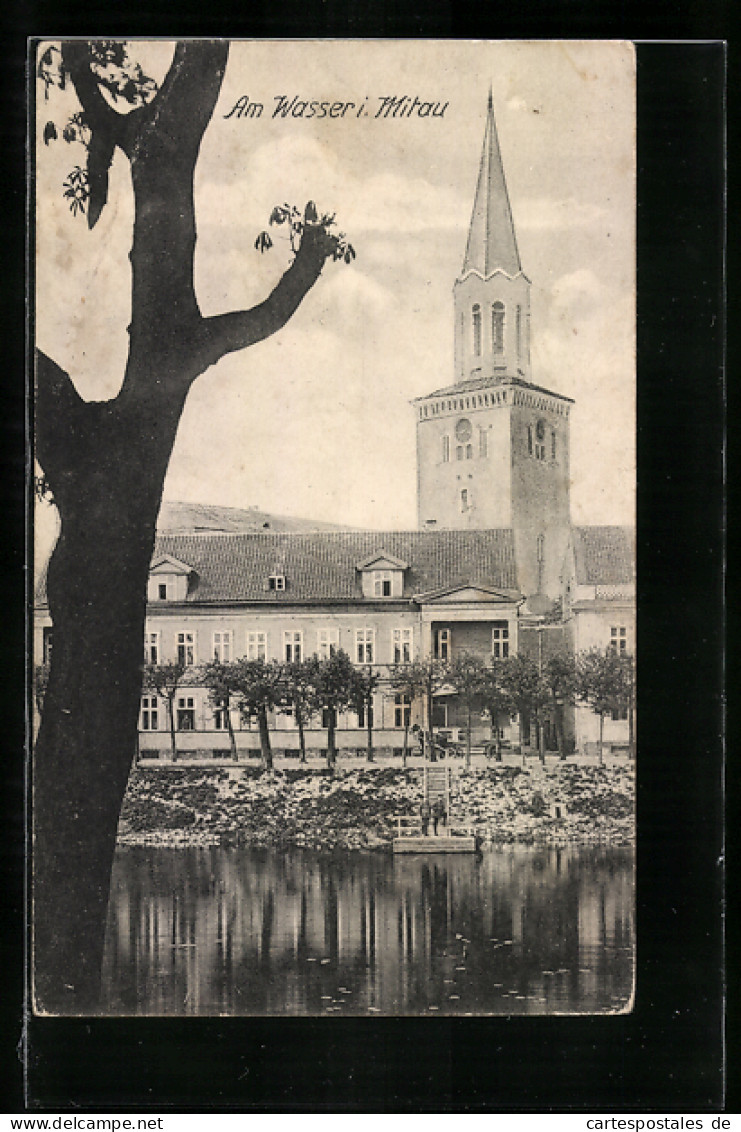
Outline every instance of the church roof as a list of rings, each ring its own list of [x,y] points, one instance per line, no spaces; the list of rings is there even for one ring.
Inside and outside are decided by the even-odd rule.
[[[297,533],[186,534],[162,533],[156,538],[155,555],[170,554],[189,564],[197,575],[188,594],[188,602],[267,602],[271,603],[334,602],[360,599],[362,592],[358,565],[380,549],[409,564],[404,576],[404,598],[459,583],[482,584],[518,595],[512,530],[471,531],[368,531]],[[277,572],[285,576],[287,589],[276,594],[268,589],[268,578]]]
[[[586,585],[617,585],[634,583],[635,577],[635,533],[633,528],[620,526],[573,527],[573,537],[576,583]]]
[[[490,93],[486,126],[478,179],[462,272],[462,278],[473,270],[486,279],[495,271],[501,270],[511,277],[521,272],[521,267],[494,116],[492,101]]]

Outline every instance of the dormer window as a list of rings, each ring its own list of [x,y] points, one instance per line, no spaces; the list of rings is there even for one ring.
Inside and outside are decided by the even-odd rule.
[[[191,582],[195,583],[197,579],[195,572],[190,565],[169,554],[164,554],[156,557],[151,562],[147,588],[147,601],[152,602],[182,602],[187,601],[191,587]]]
[[[273,574],[269,576],[268,583],[269,590],[276,592],[284,592],[286,589],[286,577],[282,574]]]
[[[372,577],[373,587],[373,595],[376,597],[390,597],[392,593],[392,576],[391,571],[385,570],[381,571],[373,571]]]
[[[399,598],[403,597],[404,583],[404,573],[409,564],[382,550],[373,554],[363,561],[356,564],[361,574],[362,593],[364,597],[372,599]]]

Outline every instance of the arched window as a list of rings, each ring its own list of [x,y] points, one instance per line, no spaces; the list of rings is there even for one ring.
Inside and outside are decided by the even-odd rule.
[[[557,449],[557,445],[556,434],[555,430],[552,430],[551,435],[551,456],[552,460],[556,461]]]
[[[504,324],[505,310],[503,302],[497,301],[492,306],[491,312],[492,320],[492,349],[494,353],[502,353],[504,348]]]
[[[481,311],[479,304],[475,304],[472,311],[473,355],[477,357],[481,356],[482,340]]]
[[[527,429],[527,434],[528,454],[531,455],[533,454],[533,437],[532,426],[528,424]]]
[[[468,489],[462,489],[460,495],[461,509],[462,513],[468,511],[470,507],[469,494]]]

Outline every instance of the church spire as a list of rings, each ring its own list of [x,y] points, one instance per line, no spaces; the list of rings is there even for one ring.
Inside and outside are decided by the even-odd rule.
[[[486,279],[496,270],[501,270],[511,277],[521,272],[521,267],[495,123],[491,88],[489,89],[487,120],[477,185],[462,273],[463,278],[472,270]]]

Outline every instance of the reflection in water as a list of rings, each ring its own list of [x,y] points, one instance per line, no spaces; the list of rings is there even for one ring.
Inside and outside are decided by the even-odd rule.
[[[490,1014],[617,1011],[629,1007],[633,976],[633,863],[631,850],[511,847],[488,850],[482,856],[414,856],[395,859],[385,854],[318,855],[304,851],[273,852],[231,848],[176,849],[120,848],[114,869],[105,968],[105,1010],[112,1013],[310,1015],[340,1013],[418,1014],[423,1013]]]

